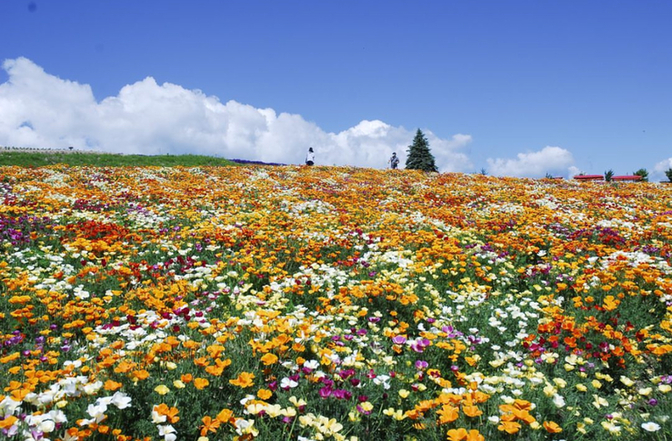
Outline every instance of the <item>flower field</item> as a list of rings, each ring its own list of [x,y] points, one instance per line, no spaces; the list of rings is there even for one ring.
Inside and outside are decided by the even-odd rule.
[[[53,166],[41,168],[0,167],[0,236],[2,240],[0,299],[0,438],[20,440],[459,440],[672,440],[672,187],[649,184],[615,184],[493,178],[485,176],[315,167],[110,168]]]

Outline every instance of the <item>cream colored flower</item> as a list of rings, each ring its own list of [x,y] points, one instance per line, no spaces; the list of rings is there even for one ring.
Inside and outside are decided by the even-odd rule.
[[[593,404],[596,408],[598,408],[605,407],[609,405],[609,402],[605,399],[595,394],[593,394],[594,399]]]
[[[640,388],[638,391],[639,394],[643,396],[648,396],[652,393],[653,389],[650,387],[646,387],[648,388]]]
[[[645,422],[647,423],[642,423],[641,426],[645,431],[650,432],[654,432],[660,430],[661,426],[656,423],[652,422]]]
[[[620,380],[624,385],[629,387],[635,384],[635,382],[629,378],[625,376],[621,376]]]

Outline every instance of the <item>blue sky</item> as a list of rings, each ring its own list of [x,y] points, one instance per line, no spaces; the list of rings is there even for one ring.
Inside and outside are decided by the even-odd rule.
[[[541,0],[445,1],[308,1],[0,0],[0,63],[0,145],[64,146],[147,153],[190,152],[300,163],[308,145],[315,145],[318,163],[383,167],[392,150],[403,155],[417,127],[428,133],[431,148],[443,171],[477,172],[484,168],[491,174],[537,176],[549,173],[567,176],[577,172],[601,173],[610,168],[622,175],[643,167],[660,176],[672,163],[672,1],[547,1]]]

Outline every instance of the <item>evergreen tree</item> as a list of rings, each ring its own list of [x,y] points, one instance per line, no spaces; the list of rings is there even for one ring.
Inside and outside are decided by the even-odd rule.
[[[667,177],[669,182],[672,182],[672,168],[669,168],[665,173]]]
[[[429,144],[425,136],[422,131],[418,129],[413,141],[413,144],[409,146],[406,164],[406,169],[413,169],[436,172],[438,170],[435,163],[435,160],[429,149]]]
[[[637,175],[641,176],[643,182],[648,182],[648,171],[644,168],[640,168],[640,169],[634,172],[633,175]]]

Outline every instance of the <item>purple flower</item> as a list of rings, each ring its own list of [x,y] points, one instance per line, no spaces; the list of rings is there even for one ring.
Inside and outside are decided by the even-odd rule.
[[[423,360],[417,360],[415,363],[415,365],[416,369],[421,370],[423,370],[428,367],[428,362]]]
[[[318,390],[318,392],[321,398],[328,398],[331,394],[332,396],[332,391],[331,387],[326,386],[322,388]]]
[[[396,336],[392,338],[393,343],[400,345],[405,343],[407,339],[406,338],[406,337],[399,335]]]
[[[424,347],[416,343],[412,343],[414,344],[411,344],[411,348],[416,352],[420,353],[424,352]]]
[[[352,393],[346,390],[342,389],[337,389],[332,392],[333,396],[338,399],[343,399],[348,400],[352,397]]]

